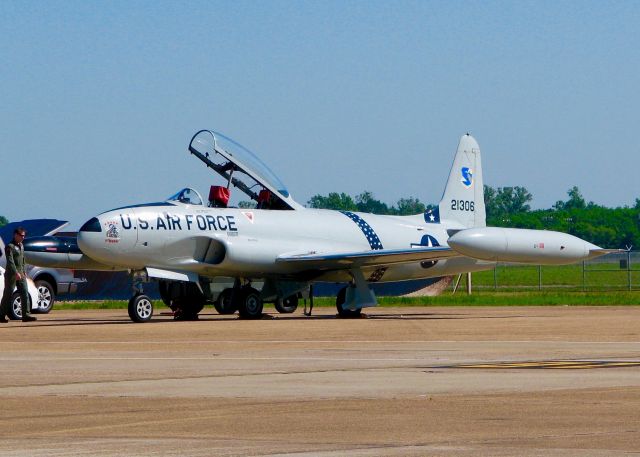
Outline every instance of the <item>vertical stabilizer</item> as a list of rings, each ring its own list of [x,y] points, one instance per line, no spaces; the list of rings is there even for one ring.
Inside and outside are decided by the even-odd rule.
[[[480,148],[475,139],[467,133],[460,140],[443,196],[438,208],[440,221],[444,223],[448,222],[456,225],[460,224],[465,228],[486,226],[486,222]]]

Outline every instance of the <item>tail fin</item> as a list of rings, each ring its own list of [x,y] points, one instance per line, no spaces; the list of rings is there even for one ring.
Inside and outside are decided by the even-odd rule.
[[[480,148],[475,139],[467,133],[460,140],[443,196],[438,208],[440,221],[448,221],[460,224],[466,228],[486,226],[484,194]]]

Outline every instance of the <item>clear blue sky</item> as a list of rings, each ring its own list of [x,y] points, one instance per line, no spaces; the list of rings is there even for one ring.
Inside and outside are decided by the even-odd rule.
[[[632,2],[581,1],[437,2],[419,1],[299,2],[21,1],[0,3],[0,214],[12,220],[47,216],[70,220],[74,229],[96,213],[126,204],[161,200],[185,185],[204,191],[219,180],[185,152],[190,136],[200,128],[218,129],[256,152],[280,176],[296,199],[304,204],[312,195],[339,191],[354,195],[368,189],[387,204],[412,195],[429,204],[439,201],[459,136],[469,130],[482,148],[485,183],[494,187],[522,185],[534,194],[533,208],[549,207],[576,184],[587,199],[610,206],[632,205],[639,194],[640,144],[634,139],[640,123],[640,3]]]

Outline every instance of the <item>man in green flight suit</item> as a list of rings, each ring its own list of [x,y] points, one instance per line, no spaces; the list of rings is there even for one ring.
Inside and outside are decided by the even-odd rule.
[[[0,323],[4,323],[8,322],[4,316],[7,316],[11,305],[11,299],[13,291],[16,286],[21,298],[22,316],[22,322],[36,321],[36,318],[29,315],[29,303],[27,283],[27,277],[25,269],[23,241],[27,232],[22,227],[18,227],[14,230],[13,239],[5,248],[6,265],[4,290],[0,307]]]

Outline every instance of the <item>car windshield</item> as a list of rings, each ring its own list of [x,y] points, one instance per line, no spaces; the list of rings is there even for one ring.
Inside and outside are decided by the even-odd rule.
[[[176,201],[182,203],[194,205],[204,205],[202,198],[199,193],[195,190],[191,188],[184,188],[167,199],[167,201]]]

